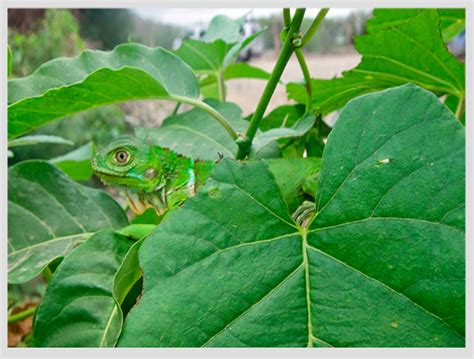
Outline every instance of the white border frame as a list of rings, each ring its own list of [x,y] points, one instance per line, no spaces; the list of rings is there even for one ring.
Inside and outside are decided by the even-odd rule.
[[[0,265],[0,281],[2,285],[0,304],[1,311],[0,318],[1,325],[0,348],[1,357],[19,358],[24,357],[96,357],[101,356],[135,357],[139,356],[150,357],[178,357],[182,356],[211,357],[231,356],[262,357],[342,357],[352,356],[359,357],[398,357],[406,359],[412,357],[473,357],[472,311],[473,265],[472,258],[473,254],[472,235],[474,228],[473,214],[474,184],[474,145],[470,139],[474,138],[473,107],[472,97],[473,91],[472,71],[473,11],[473,1],[425,0],[372,1],[338,0],[329,1],[315,0],[284,1],[279,0],[143,0],[134,2],[130,0],[67,1],[61,0],[23,0],[9,1],[2,0],[0,8],[0,49],[1,47],[0,69],[7,69],[7,8],[198,8],[271,8],[296,7],[319,8],[323,7],[340,8],[412,8],[416,7],[443,8],[466,8],[466,162],[466,348],[397,348],[393,349],[379,348],[350,349],[342,348],[319,348],[307,349],[303,348],[285,349],[271,348],[263,349],[203,348],[199,349],[121,348],[93,349],[77,348],[64,349],[52,348],[7,348],[7,184],[7,135],[8,131],[7,120],[7,78],[4,70],[0,71],[1,76],[1,87],[0,144],[3,154],[0,158],[1,167],[0,186],[0,220],[1,240],[0,254],[2,258]]]

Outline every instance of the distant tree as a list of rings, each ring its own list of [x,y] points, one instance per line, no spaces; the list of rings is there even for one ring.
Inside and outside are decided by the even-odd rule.
[[[83,37],[93,41],[101,42],[102,48],[107,50],[111,49],[117,45],[128,41],[129,37],[133,30],[133,15],[130,10],[126,9],[79,9],[80,32]]]

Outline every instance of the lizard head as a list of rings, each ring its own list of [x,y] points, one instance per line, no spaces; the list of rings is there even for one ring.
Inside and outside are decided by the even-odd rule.
[[[97,154],[91,162],[93,171],[105,184],[124,187],[137,191],[153,192],[163,184],[164,180],[159,162],[151,145],[146,144],[132,137],[123,137],[114,141]]]

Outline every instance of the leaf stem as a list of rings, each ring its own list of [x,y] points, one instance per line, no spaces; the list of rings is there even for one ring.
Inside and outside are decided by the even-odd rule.
[[[216,74],[218,86],[218,93],[219,99],[221,102],[225,102],[226,94],[226,90],[225,86],[224,75],[222,70],[221,70],[216,73]]]
[[[312,105],[312,91],[311,78],[308,66],[301,48],[297,48],[299,49],[295,49],[295,54],[296,56],[302,71],[304,77],[306,93],[307,97],[306,103],[305,112],[308,113],[311,111]]]
[[[303,46],[308,43],[315,34],[317,31],[324,18],[329,11],[331,9],[327,8],[322,8],[318,13],[316,17],[313,21],[303,38],[302,41],[302,46]]]
[[[172,113],[172,116],[176,116],[178,112],[181,105],[181,102],[178,102],[175,107]]]
[[[34,314],[37,308],[36,306],[32,307],[31,307],[23,311],[12,315],[8,317],[8,324],[14,323],[22,320]]]
[[[43,275],[46,282],[47,282],[48,284],[51,279],[53,275],[53,273],[49,267],[50,266],[46,266],[43,271]]]
[[[225,129],[229,134],[233,140],[237,140],[238,136],[225,117],[212,107],[207,104],[201,100],[178,96],[172,96],[171,99],[176,101],[189,104],[193,106],[201,109],[207,112],[217,120]]]
[[[251,145],[267,107],[285,68],[294,50],[293,39],[294,41],[293,35],[298,33],[304,17],[305,9],[297,9],[291,22],[290,28],[286,37],[278,58],[255,111],[251,119],[248,127],[244,136],[237,141],[238,146],[239,146],[236,158],[241,159],[245,158],[250,153]]]
[[[459,99],[459,102],[457,106],[455,115],[457,119],[461,122],[461,118],[464,112],[465,104],[465,98],[463,97]]]

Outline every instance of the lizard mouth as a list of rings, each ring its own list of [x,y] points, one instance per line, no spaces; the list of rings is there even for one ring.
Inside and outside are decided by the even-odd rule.
[[[127,173],[113,170],[114,169],[108,169],[98,166],[96,161],[94,158],[91,162],[91,166],[94,173],[98,175],[113,177],[125,177]]]

